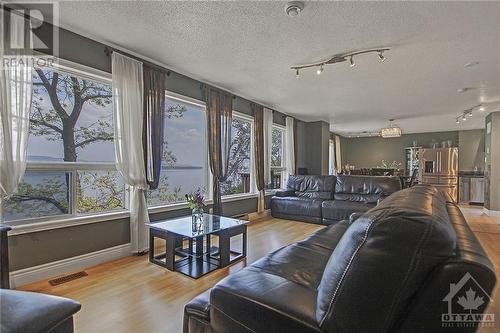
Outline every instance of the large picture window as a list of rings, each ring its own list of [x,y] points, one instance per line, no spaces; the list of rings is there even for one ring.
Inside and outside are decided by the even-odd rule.
[[[125,208],[125,186],[115,166],[114,153],[112,115],[112,95],[111,82],[105,79],[94,77],[90,73],[73,72],[69,69],[35,68],[33,75],[33,93],[30,114],[30,129],[28,145],[27,170],[19,186],[18,193],[4,202],[3,217],[5,221],[71,214],[80,214],[113,211]]]
[[[166,102],[167,115],[164,123],[165,137],[163,152],[162,169],[160,173],[160,181],[158,189],[148,192],[147,200],[149,206],[158,206],[181,202],[185,201],[185,194],[194,191],[199,188],[207,192],[208,169],[205,110],[204,106],[195,102],[167,95]]]
[[[251,154],[251,150],[253,127],[253,119],[238,115],[233,113],[232,128],[232,136],[229,159],[228,174],[227,180],[221,183],[221,195],[230,195],[246,193],[249,193],[253,190],[251,185],[253,180],[251,173],[251,164],[253,160]]]

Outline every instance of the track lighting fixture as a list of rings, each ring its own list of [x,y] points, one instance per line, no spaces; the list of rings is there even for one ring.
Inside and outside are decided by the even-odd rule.
[[[479,105],[476,105],[463,111],[461,115],[459,115],[456,119],[456,123],[459,124],[460,122],[460,120],[465,121],[467,120],[467,117],[473,117],[473,111],[476,109],[480,111],[485,111],[485,107],[481,104],[477,104]]]
[[[354,67],[355,66],[355,62],[354,61],[353,56],[350,56],[349,60],[350,64],[350,67]]]
[[[291,66],[291,69],[296,71],[297,74],[299,69],[319,67],[320,68],[316,70],[318,75],[322,73],[324,65],[334,64],[348,61],[351,67],[355,67],[354,57],[362,54],[373,53],[377,53],[379,58],[381,62],[384,62],[385,60],[384,52],[391,49],[387,47],[383,47],[385,48],[369,49],[363,50],[343,53],[337,54],[329,58],[329,59],[311,63],[307,64],[295,65]]]
[[[316,73],[319,75],[323,72],[323,65],[321,64]]]

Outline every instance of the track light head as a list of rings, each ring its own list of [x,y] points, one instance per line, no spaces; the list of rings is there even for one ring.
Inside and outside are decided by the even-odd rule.
[[[479,111],[484,112],[485,111],[485,107],[481,105],[479,108]]]
[[[462,116],[462,120],[465,121],[467,120],[467,118],[465,114]]]
[[[354,61],[353,56],[351,56],[349,57],[350,67],[354,67],[355,66],[355,62]]]
[[[295,75],[297,79],[300,75],[300,73],[298,67],[296,70],[296,75]]]
[[[473,115],[472,111],[471,113],[470,111],[468,114],[469,117],[472,117]]]
[[[458,124],[460,124],[460,121],[457,117],[456,122]]]
[[[323,64],[321,64],[316,73],[319,75],[323,72]]]
[[[380,51],[378,54],[378,56],[381,62],[384,62],[386,59],[384,55],[383,56],[383,51]]]

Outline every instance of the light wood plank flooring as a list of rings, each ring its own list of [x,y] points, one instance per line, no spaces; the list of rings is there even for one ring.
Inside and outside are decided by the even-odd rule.
[[[82,309],[76,316],[76,332],[80,333],[93,332],[182,332],[183,305],[195,296],[211,287],[224,277],[239,270],[247,264],[282,246],[302,239],[322,227],[318,225],[274,219],[250,223],[248,231],[248,258],[225,269],[218,270],[197,280],[191,279],[149,263],[147,256],[129,257],[86,269],[89,276],[54,287],[50,286],[46,280],[25,286],[19,289],[40,292],[72,298],[82,302]],[[480,213],[477,209],[468,209],[466,213],[467,220],[494,262],[498,272],[500,272],[500,217],[490,217]],[[491,304],[489,312],[493,311],[497,320],[496,328],[482,328],[481,333],[497,332],[500,327],[500,316],[498,304]],[[496,289],[494,296],[496,303],[500,303],[500,288]]]

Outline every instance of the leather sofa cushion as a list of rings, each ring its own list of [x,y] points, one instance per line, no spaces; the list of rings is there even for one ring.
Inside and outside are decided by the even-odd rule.
[[[338,223],[324,228],[311,235],[298,243],[304,246],[321,247],[327,249],[330,253],[334,250],[342,236],[349,226],[349,221],[345,220]]]
[[[334,200],[332,201],[324,201],[322,204],[322,215],[323,219],[326,219],[339,221],[349,219],[350,215],[355,212],[365,212],[374,207],[376,207],[374,203],[359,202],[355,201],[350,201]]]
[[[447,210],[446,199],[436,188],[429,186],[420,186],[399,191],[383,201],[380,205],[370,210],[351,224],[342,237],[327,263],[318,291],[316,318],[321,328],[327,332],[385,332],[390,330],[409,304],[411,298],[434,268],[454,255],[456,243],[456,235],[449,218]],[[361,319],[352,321],[352,317]]]
[[[31,292],[27,292],[14,290],[0,289],[0,308],[1,313],[0,332],[4,333],[19,332],[49,332],[58,325],[64,322],[74,314],[79,311],[81,307],[80,303],[66,298]]]
[[[296,196],[300,197],[309,198],[316,199],[314,198],[327,200],[333,198],[333,193],[335,188],[336,180],[336,176],[310,176],[296,175],[292,175],[288,177],[287,187],[287,191],[289,190],[294,191]]]
[[[362,176],[338,175],[335,188],[335,194],[334,196],[335,200],[352,201],[371,203],[376,203],[379,198],[388,196],[401,189],[401,182],[399,177],[388,177],[382,176],[378,177],[372,176]]]
[[[321,247],[302,246],[299,242],[282,248],[255,262],[252,266],[260,269],[265,272],[285,278],[295,283],[311,288],[316,289],[321,280],[325,266],[331,255],[331,250]]]
[[[273,197],[271,205],[273,213],[280,214],[293,215],[306,216],[321,217],[321,205],[323,201],[322,199],[312,199],[304,197]]]

